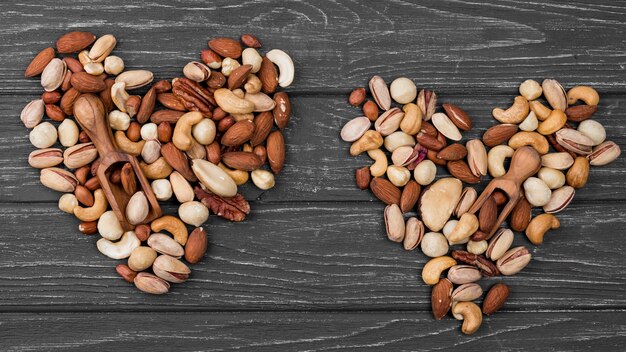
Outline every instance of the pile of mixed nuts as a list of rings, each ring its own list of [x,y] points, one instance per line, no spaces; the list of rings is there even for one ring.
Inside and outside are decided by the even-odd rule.
[[[415,84],[406,77],[396,78],[389,87],[381,77],[373,76],[369,83],[369,90],[373,100],[367,100],[366,88],[353,89],[349,97],[349,104],[362,108],[363,116],[352,119],[341,129],[341,139],[351,143],[350,154],[354,156],[367,152],[374,164],[356,170],[356,184],[361,189],[370,189],[375,196],[387,205],[384,212],[387,236],[393,242],[402,242],[406,251],[420,247],[425,255],[432,258],[423,267],[422,280],[432,287],[432,309],[435,319],[442,319],[451,310],[454,317],[463,321],[462,332],[468,334],[476,333],[482,322],[482,316],[493,314],[503,306],[509,294],[509,287],[502,283],[494,284],[483,299],[482,309],[474,302],[484,294],[477,282],[483,276],[512,275],[522,270],[531,260],[531,254],[525,246],[513,247],[514,231],[523,232],[532,244],[541,245],[547,232],[560,226],[556,213],[563,211],[572,200],[576,189],[586,185],[590,166],[605,165],[615,160],[621,153],[619,146],[606,139],[605,129],[599,122],[590,119],[597,110],[599,95],[592,87],[576,86],[566,92],[556,80],[546,79],[540,84],[532,79],[523,82],[512,106],[505,110],[496,107],[491,114],[500,123],[488,129],[481,139],[473,139],[461,144],[462,132],[472,129],[472,120],[466,112],[453,104],[442,104],[443,112],[437,112],[437,97],[434,91],[425,89],[418,92]],[[498,217],[510,199],[504,191],[496,189],[481,204],[476,189],[462,184],[476,184],[488,175],[498,179],[508,173],[506,160],[525,148],[537,156],[537,169],[523,181],[522,198],[512,200],[507,227],[499,227]],[[436,180],[437,165],[445,167],[451,176]],[[418,215],[405,220],[404,215],[415,208]],[[542,208],[543,214],[532,217],[532,208]],[[451,250],[451,246],[466,245],[465,250]],[[475,202],[481,207],[475,213],[470,211]],[[392,100],[402,106],[392,108]],[[539,100],[543,96],[547,105]]]
[[[41,76],[42,97],[28,103],[21,113],[21,120],[30,131],[30,141],[37,149],[29,155],[29,165],[41,169],[40,180],[44,186],[63,193],[58,208],[80,219],[79,230],[85,234],[101,234],[96,246],[102,254],[114,259],[128,259],[127,264],[119,264],[115,269],[123,278],[145,292],[162,295],[170,290],[170,284],[187,281],[191,271],[180,258],[184,257],[187,263],[196,263],[202,259],[207,249],[208,239],[201,225],[207,220],[210,212],[232,221],[243,221],[250,210],[249,204],[237,189],[250,179],[261,190],[271,189],[285,162],[285,145],[282,132],[290,120],[291,108],[288,95],[276,88],[290,86],[294,77],[294,65],[289,55],[277,48],[262,55],[257,49],[262,46],[257,38],[248,34],[241,36],[241,42],[230,38],[213,38],[201,53],[201,62],[192,61],[181,70],[185,76],[153,83],[153,73],[146,70],[126,70],[123,59],[111,54],[118,41],[110,34],[100,37],[88,32],[70,32],[58,38],[55,48],[49,47],[37,54],[25,71],[25,77]],[[112,165],[103,181],[98,170],[103,157],[75,117],[80,113],[103,116],[110,127],[96,133],[110,136],[117,151],[136,157],[140,162],[136,171],[129,162]],[[151,207],[150,196],[164,202],[174,197],[179,203],[178,216],[164,215],[146,222]],[[101,186],[101,181],[113,185],[126,194],[125,212],[120,214],[108,209],[112,201]],[[141,191],[140,182],[148,178],[148,193]],[[128,93],[149,86],[141,95]]]

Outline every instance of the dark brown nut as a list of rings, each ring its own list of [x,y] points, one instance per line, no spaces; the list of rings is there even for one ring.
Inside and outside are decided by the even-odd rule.
[[[87,180],[89,176],[90,170],[90,165],[86,165],[84,166],[79,168],[75,170],[74,174],[79,183],[80,184],[84,185]]]
[[[39,75],[43,72],[46,67],[55,57],[55,49],[51,47],[48,47],[39,52],[31,61],[25,71],[25,77],[34,77]]]
[[[261,159],[263,164],[265,164],[267,160],[267,151],[265,147],[265,146],[260,145],[255,147],[254,146],[253,153],[256,155]]]
[[[258,156],[251,152],[239,151],[233,152],[227,152],[222,155],[222,162],[227,166],[233,169],[240,170],[249,171],[253,171],[261,167],[263,163]]]
[[[429,134],[423,132],[419,132],[416,136],[418,143],[428,149],[434,150],[435,151],[439,151],[444,148],[446,144],[436,137],[433,136]]]
[[[204,256],[206,252],[208,245],[208,238],[205,231],[201,228],[195,228],[189,235],[187,242],[185,246],[185,252],[184,256],[186,261],[193,264],[198,263]]]
[[[61,101],[62,94],[58,91],[53,91],[51,92],[44,92],[42,95],[42,99],[45,104],[56,104]]]
[[[224,110],[219,107],[218,107],[213,110],[213,117],[212,119],[216,122],[220,121],[228,115]]]
[[[159,124],[163,122],[176,123],[181,116],[184,115],[184,111],[179,111],[167,109],[153,112],[150,117],[150,121],[154,123]]]
[[[472,129],[473,124],[471,119],[464,110],[455,105],[451,104],[444,104],[441,106],[445,109],[446,114],[456,127],[464,131],[468,131]]]
[[[379,111],[378,107],[376,103],[370,100],[369,100],[364,103],[362,110],[365,116],[371,121],[375,121],[378,119],[379,115]]]
[[[126,102],[125,106],[126,112],[131,118],[135,116],[137,113],[140,107],[141,103],[141,97],[137,95],[131,95]]]
[[[364,190],[368,188],[370,183],[371,177],[370,169],[366,166],[356,170],[355,175],[356,183],[359,189]]]
[[[92,192],[102,187],[100,187],[99,179],[96,177],[92,177],[85,182],[84,186]]]
[[[229,76],[227,80],[228,89],[233,90],[241,87],[247,79],[250,74],[252,69],[252,65],[246,64],[247,65],[242,65],[233,70]]]
[[[421,186],[414,180],[410,180],[404,187],[402,190],[400,202],[400,208],[403,213],[409,212],[413,209],[419,198],[421,190]]]
[[[518,202],[511,212],[509,219],[509,224],[513,230],[518,231],[524,231],[530,222],[531,218],[531,206],[529,202],[523,196]]]
[[[207,156],[207,160],[216,165],[218,165],[221,161],[221,148],[218,142],[216,141],[215,141],[205,147]]]
[[[437,100],[437,96],[435,92],[427,89],[423,89],[418,93],[417,104],[421,110],[425,121],[429,121],[432,116],[435,113]]]
[[[467,156],[467,149],[463,144],[455,143],[448,146],[441,150],[437,154],[437,158],[442,159],[448,161],[461,160]]]
[[[78,52],[86,48],[90,45],[96,40],[96,36],[92,33],[88,32],[83,32],[75,31],[66,33],[57,39],[56,44],[57,51],[61,54],[73,53]]]
[[[260,48],[261,44],[259,40],[254,35],[250,34],[243,34],[240,39],[243,44],[248,47],[255,48]]]
[[[274,131],[270,133],[266,141],[266,146],[267,158],[271,169],[274,174],[279,174],[284,167],[285,159],[285,143],[283,135],[280,131]]]
[[[87,143],[91,141],[91,140],[85,131],[81,131],[79,134],[79,139],[77,140],[81,143]]]
[[[158,124],[157,129],[157,136],[158,140],[162,143],[166,143],[170,142],[173,134],[173,130],[170,123],[168,122],[162,122]]]
[[[118,264],[115,269],[118,274],[126,281],[130,283],[132,283],[135,278],[137,274],[138,273],[134,271],[124,264]]]
[[[510,289],[507,285],[502,283],[499,283],[492,286],[485,297],[482,306],[482,310],[483,314],[488,315],[493,314],[502,308],[510,293]]]
[[[360,88],[355,88],[350,94],[349,99],[348,101],[350,105],[355,106],[360,106],[364,101],[366,97],[366,93],[365,88],[359,87]]]
[[[437,157],[438,151],[430,149],[428,149],[427,152],[427,156],[428,160],[429,160],[436,164],[436,165],[445,166],[447,165],[447,161],[443,159],[441,159]]]
[[[490,195],[480,209],[479,214],[479,229],[489,234],[497,222],[498,212],[496,201],[494,197]]]
[[[71,88],[65,92],[62,97],[60,102],[60,106],[64,113],[68,115],[73,115],[73,109],[74,103],[78,98],[81,94],[79,91],[73,88]]]
[[[276,68],[272,62],[267,58],[263,56],[261,65],[260,69],[257,73],[258,78],[261,80],[262,86],[262,92],[266,94],[273,94],[276,90],[278,83],[278,73]]]
[[[170,166],[177,171],[186,179],[191,182],[197,181],[197,178],[194,173],[191,169],[187,156],[170,142],[166,144],[161,147],[161,155]]]
[[[286,92],[278,92],[274,94],[273,99],[276,105],[272,112],[274,117],[274,121],[279,129],[282,130],[286,127],[291,117],[291,106],[289,98]]]
[[[155,82],[152,86],[157,94],[169,92],[172,88],[172,87],[171,83],[167,80],[160,80],[162,81]]]
[[[400,205],[401,193],[400,189],[387,180],[379,177],[374,177],[370,183],[370,188],[375,196],[384,203],[388,205],[395,204]]]
[[[79,224],[78,228],[80,232],[86,235],[92,235],[97,233],[98,232],[97,225],[97,221],[84,221]]]
[[[94,202],[94,197],[92,193],[85,186],[81,185],[77,185],[74,191],[74,194],[76,198],[79,202],[85,206],[89,207],[93,206]]]
[[[249,141],[253,134],[255,129],[255,125],[252,121],[248,120],[241,120],[230,127],[223,135],[221,139],[221,144],[225,146],[239,146]],[[219,129],[219,123],[218,126]]]
[[[217,105],[213,96],[213,94],[197,82],[184,77],[182,78],[175,78],[172,82],[172,92],[177,99],[181,102],[186,110],[191,111],[200,111],[205,117],[210,118],[212,117],[212,111]]]
[[[590,118],[594,115],[597,110],[597,105],[575,105],[577,106],[572,106],[566,109],[565,111],[568,121],[576,122],[580,122]]]
[[[51,104],[46,104],[45,107],[45,114],[52,120],[57,121],[59,122],[64,120],[66,116],[66,115],[59,106]]]
[[[150,237],[151,231],[150,226],[145,224],[140,224],[135,227],[135,233],[137,237],[141,242],[145,241]]]
[[[168,109],[172,110],[181,111],[185,111],[187,110],[184,104],[172,93],[161,93],[157,94],[157,101]]]
[[[237,122],[235,120],[232,116],[229,115],[219,121],[217,125],[217,130],[222,133],[226,131]]]
[[[140,134],[141,129],[141,125],[136,121],[132,121],[126,131],[126,134],[127,138],[133,142],[138,142],[141,138],[141,132]]]
[[[70,57],[64,57],[62,60],[66,63],[67,67],[72,73],[83,72],[84,68],[80,61],[74,58]]]
[[[451,307],[452,301],[452,294],[453,286],[451,282],[447,279],[441,279],[438,283],[433,286],[431,296],[431,306],[433,315],[436,320],[442,320],[449,311]]]
[[[480,178],[474,175],[466,162],[462,160],[456,160],[454,161],[449,161],[447,164],[447,168],[451,175],[459,179],[464,182],[472,184],[480,182]]]
[[[497,190],[492,193],[492,197],[493,197],[495,201],[497,206],[499,207],[503,205],[508,202],[508,196],[504,193],[501,191]]]
[[[213,71],[211,75],[207,81],[206,80],[207,86],[211,89],[217,89],[222,87],[226,84],[227,80],[226,78],[221,72]]]
[[[250,139],[250,143],[252,147],[262,144],[266,140],[272,129],[274,122],[274,117],[272,113],[268,111],[259,113],[255,118],[254,123],[255,127],[252,135]]]
[[[108,87],[103,80],[86,72],[77,72],[71,75],[71,86],[82,93],[98,93],[106,89]]]
[[[120,177],[122,186],[125,192],[129,195],[134,195],[137,191],[137,179],[135,173],[131,164],[129,163],[125,163],[121,170]]]
[[[99,96],[104,106],[106,112],[108,113],[112,111],[115,107],[115,105],[112,99],[111,93],[111,89],[114,84],[115,84],[115,80],[111,79],[107,79],[104,81],[107,87],[105,90],[99,93]]]
[[[500,124],[491,127],[484,133],[482,139],[484,144],[489,147],[493,147],[497,145],[501,144],[509,140],[518,130],[518,126],[514,124]]]
[[[60,88],[62,91],[66,91],[71,88],[72,88],[72,85],[71,78],[73,74],[71,71],[67,71],[65,76],[64,77],[61,85]]]
[[[239,58],[241,55],[243,50],[241,44],[237,41],[230,38],[221,37],[210,40],[208,43],[209,48],[218,54],[223,57],[229,57],[235,59]]]

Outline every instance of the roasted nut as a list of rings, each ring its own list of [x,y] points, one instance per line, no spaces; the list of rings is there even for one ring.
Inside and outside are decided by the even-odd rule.
[[[485,147],[482,142],[478,139],[474,139],[467,142],[466,147],[468,152],[467,159],[471,171],[474,176],[478,177],[487,175],[488,163],[487,153]]]
[[[587,182],[589,174],[589,162],[587,158],[580,156],[575,158],[573,165],[571,166],[566,175],[566,181],[568,185],[577,188],[582,188]]]
[[[517,96],[514,101],[514,103],[509,109],[505,110],[498,108],[493,109],[492,114],[494,118],[502,123],[509,124],[518,124],[522,122],[527,116],[529,112],[529,104],[527,99],[522,96]]]
[[[596,166],[600,166],[608,164],[612,162],[620,156],[621,150],[619,146],[615,143],[611,141],[607,141],[597,146],[593,149],[592,153],[587,156],[589,160],[590,165]]]
[[[149,247],[143,246],[135,248],[128,259],[128,264],[129,268],[135,271],[142,271],[148,269],[153,263],[157,256],[157,254],[155,250]]]
[[[515,150],[527,145],[532,147],[541,155],[547,154],[549,150],[549,144],[546,138],[542,135],[536,132],[531,132],[523,131],[515,134],[509,139],[508,145]]]
[[[380,108],[384,111],[390,110],[391,98],[389,90],[386,83],[382,77],[376,75],[371,78],[369,82],[370,91],[374,99]]]
[[[509,250],[499,259],[496,264],[499,271],[504,275],[513,275],[517,273],[527,266],[531,259],[531,255],[529,251],[525,247],[521,246]]]
[[[534,100],[538,98],[542,95],[542,88],[539,83],[531,79],[528,79],[521,84],[519,88],[520,95],[521,95],[529,101]]]
[[[555,153],[550,153],[541,156],[542,166],[547,167],[558,170],[565,170],[572,166],[574,162],[573,157],[569,153],[565,152],[559,152]]]
[[[536,177],[529,177],[523,184],[524,190],[524,194],[529,203],[533,206],[539,207],[543,206],[548,203],[552,192],[545,182],[540,179]]]
[[[404,113],[400,109],[396,108],[391,108],[383,113],[376,121],[374,126],[376,131],[380,133],[383,137],[389,135],[399,129],[400,124],[404,117]]]
[[[78,184],[78,181],[74,175],[70,172],[59,168],[53,167],[42,169],[40,173],[40,182],[45,186],[53,190],[60,192],[73,192]]]
[[[134,231],[128,231],[123,234],[119,241],[115,242],[111,242],[105,238],[102,238],[97,241],[97,249],[103,254],[108,257],[112,259],[123,259],[128,258],[135,249],[139,247],[141,243],[136,236]]]
[[[429,260],[424,266],[422,270],[422,280],[428,285],[434,285],[438,283],[440,279],[442,272],[453,266],[457,264],[456,260],[448,256],[441,256]]]
[[[589,106],[594,106],[598,105],[599,101],[599,95],[596,90],[588,86],[576,86],[572,88],[567,92],[567,104],[571,105],[575,104],[578,100],[582,100],[586,104]]]
[[[554,169],[546,167],[542,167],[537,173],[537,177],[543,181],[551,190],[559,188],[563,186],[566,180],[564,175],[561,171]]]
[[[576,130],[567,128],[564,128],[556,132],[556,142],[564,148],[577,154],[586,155],[590,154],[592,152],[592,148],[594,144],[593,140],[581,132]]]
[[[367,130],[363,135],[363,136],[356,141],[351,145],[350,152],[351,155],[355,156],[367,151],[380,148],[383,143],[383,139],[380,133],[376,131],[372,130]]]
[[[400,124],[400,127],[402,131],[409,135],[414,135],[420,131],[423,117],[422,112],[417,105],[412,103],[409,103],[403,106],[404,116]],[[378,113],[376,108],[376,118],[378,118]],[[364,114],[365,112],[365,105],[364,107]]]
[[[181,220],[186,223],[195,226],[199,226],[205,222],[208,218],[209,214],[209,210],[205,205],[200,202],[196,201],[190,201],[181,204],[178,210],[178,214]]]
[[[481,297],[483,292],[482,288],[478,284],[474,283],[466,283],[468,284],[463,284],[457,287],[452,293],[451,297],[453,302],[470,302],[475,300]]]
[[[527,238],[535,245],[539,245],[543,243],[543,239],[546,232],[551,229],[557,229],[560,227],[560,223],[558,219],[554,215],[550,214],[541,214],[532,219],[525,232]]]
[[[175,283],[181,283],[186,281],[190,275],[191,271],[184,263],[177,259],[173,257],[164,254],[157,257],[154,261],[152,268],[155,274],[159,277],[167,281]]]
[[[39,149],[35,150],[29,154],[28,162],[31,167],[36,168],[42,169],[52,167],[60,164],[63,160],[62,150],[57,148],[47,148],[45,149]]]
[[[482,313],[479,307],[475,303],[471,302],[458,302],[453,305],[452,310],[454,316],[462,317],[463,323],[461,330],[464,334],[469,335],[473,334],[479,329],[482,322]]]
[[[488,154],[488,166],[489,172],[492,177],[499,177],[505,175],[506,171],[504,167],[504,162],[506,158],[512,157],[514,151],[511,147],[504,145],[497,145],[490,150]]]
[[[479,223],[478,219],[474,214],[468,213],[464,213],[461,217],[449,236],[447,236],[449,241],[454,242],[458,242],[470,237],[479,227]]]
[[[499,283],[492,286],[486,296],[483,302],[482,309],[483,314],[490,315],[496,312],[501,309],[509,295],[510,291],[509,287],[503,283]]]
[[[572,201],[575,194],[575,189],[570,186],[564,186],[552,192],[550,200],[543,208],[546,213],[555,213],[559,212],[568,206],[571,201]]]
[[[386,207],[384,213],[384,217],[386,228],[387,236],[391,241],[398,242],[402,242],[404,238],[405,234],[405,224],[401,210],[397,204],[391,204]]]
[[[496,233],[491,239],[489,243],[488,247],[485,253],[485,256],[493,261],[495,261],[499,259],[508,251],[512,244],[514,239],[514,235],[512,231],[505,228],[500,228]]]
[[[407,104],[411,102],[416,98],[417,94],[417,89],[414,83],[409,79],[405,77],[400,77],[393,80],[389,88],[391,97],[399,104]]]
[[[144,272],[140,272],[142,273],[138,273],[134,279],[134,283],[137,288],[142,291],[147,293],[154,294],[164,294],[168,292],[170,287],[169,283],[162,279],[152,274]]]
[[[455,265],[450,268],[447,275],[448,280],[455,284],[459,285],[463,284],[470,283],[480,280],[482,276],[478,268],[474,266],[468,265]]]
[[[545,79],[542,83],[542,87],[544,96],[553,109],[558,110],[564,111],[567,107],[567,96],[563,88],[557,80],[551,79]]]
[[[453,214],[459,218],[469,210],[477,198],[478,196],[477,192],[474,188],[470,187],[465,187],[462,192],[461,196],[454,210]]]
[[[355,106],[360,106],[364,101],[366,97],[366,93],[365,88],[359,87],[360,88],[356,88],[350,93],[348,101],[350,105]]]
[[[431,297],[431,304],[433,315],[436,320],[441,320],[447,313],[450,309],[452,301],[452,292],[453,286],[451,282],[447,279],[443,279],[438,282],[435,286],[433,286]]]
[[[419,246],[423,238],[424,234],[424,226],[422,222],[414,217],[412,217],[407,220],[405,227],[405,236],[403,242],[403,246],[405,250],[413,250]]]

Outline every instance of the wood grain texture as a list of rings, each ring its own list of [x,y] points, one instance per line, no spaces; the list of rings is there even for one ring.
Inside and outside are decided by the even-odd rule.
[[[523,79],[557,78],[566,88],[579,84],[594,85],[602,96],[597,119],[607,127],[608,137],[623,147],[626,143],[623,114],[626,95],[626,43],[623,39],[626,2],[608,0],[523,2],[507,0],[478,1],[452,0],[333,1],[217,0],[87,1],[48,0],[35,2],[3,2],[0,6],[0,122],[0,225],[0,351],[201,350],[221,351],[334,350],[487,350],[621,351],[626,343],[626,265],[623,260],[626,194],[624,157],[603,168],[592,168],[590,182],[559,217],[562,228],[549,233],[542,247],[531,246],[521,233],[516,236],[516,244],[529,246],[534,260],[519,276],[481,280],[484,289],[501,280],[511,286],[513,292],[503,311],[486,319],[476,336],[462,336],[459,322],[449,318],[437,323],[430,315],[430,288],[421,282],[420,271],[427,259],[419,250],[408,252],[384,237],[383,206],[368,192],[358,192],[353,179],[354,169],[372,163],[367,156],[349,157],[349,145],[338,140],[340,127],[361,112],[347,105],[347,93],[378,73],[389,82],[400,75],[412,78],[419,88],[435,88],[441,101],[461,105],[474,119],[475,129],[464,137],[475,138],[493,123],[491,108],[508,106]],[[257,34],[267,50],[280,47],[292,55],[297,68],[295,82],[289,89],[294,115],[286,133],[288,153],[285,168],[273,190],[262,192],[249,185],[242,190],[254,209],[246,222],[233,224],[212,216],[205,226],[211,241],[206,259],[193,266],[191,279],[165,296],[148,296],[121,280],[114,271],[115,262],[96,251],[96,236],[84,236],[77,231],[78,220],[57,210],[58,193],[45,189],[25,160],[32,147],[18,115],[24,105],[42,93],[38,79],[25,79],[22,72],[34,55],[69,30],[88,30],[100,35],[112,32],[119,40],[114,54],[121,56],[129,69],[150,68],[158,80],[179,76],[187,61],[197,60],[208,39],[219,36],[237,37],[246,32]],[[172,202],[164,207],[167,213],[177,212]]]
[[[339,131],[348,120],[359,115],[361,110],[347,105],[347,95],[336,95],[304,96],[299,95],[291,98],[294,116],[287,127],[285,135],[287,151],[285,168],[276,180],[276,187],[266,192],[259,191],[251,183],[242,188],[247,198],[268,201],[370,201],[375,199],[369,191],[360,192],[354,183],[354,169],[373,163],[365,153],[355,158],[349,155],[350,144],[340,140]],[[3,175],[0,179],[0,202],[46,201],[57,202],[59,194],[42,186],[39,181],[39,171],[31,168],[27,162],[27,156],[34,148],[28,140],[28,132],[15,114],[31,99],[23,96],[9,97],[0,95],[0,120],[6,122],[0,132],[0,166],[3,170]],[[601,200],[626,200],[626,190],[623,186],[626,175],[626,158],[622,157],[611,164],[601,167],[593,167],[588,184],[576,194],[576,201]],[[495,107],[506,107],[512,103],[513,96],[455,96],[443,91],[440,95],[440,101],[459,105],[472,116],[475,126],[470,132],[464,133],[464,141],[480,137],[487,128],[498,123],[491,116],[491,110]],[[596,119],[606,126],[608,138],[622,146],[626,145],[626,125],[623,118],[624,102],[622,96],[611,95],[602,98]],[[447,170],[439,167],[439,176],[448,175]]]
[[[49,45],[70,28],[89,29],[98,34],[113,33],[120,39],[116,53],[125,59],[128,67],[158,68],[156,78],[168,78],[178,74],[188,60],[197,58],[207,39],[216,36],[236,37],[245,32],[259,34],[266,48],[284,47],[293,57],[298,68],[296,81],[290,91],[347,91],[378,73],[388,78],[410,74],[421,84],[453,91],[514,92],[521,78],[552,76],[569,86],[580,83],[592,84],[598,88],[623,92],[626,79],[624,72],[626,44],[622,39],[625,9],[622,3],[613,1],[572,1],[565,5],[556,1],[527,3],[503,0],[488,3],[452,0],[361,2],[322,0],[313,2],[285,1],[242,1],[235,4],[226,0],[208,3],[191,0],[158,0],[130,5],[121,0],[98,2],[84,0],[63,2],[47,0],[34,3],[5,3],[0,14],[3,40],[0,44],[0,73],[5,83],[0,89],[4,93],[26,92],[39,93],[38,83],[22,79],[23,70],[34,53]]]
[[[3,255],[0,259],[0,311],[47,310],[101,310],[113,311],[206,310],[212,311],[261,309],[276,310],[339,310],[430,310],[430,289],[421,280],[421,269],[427,259],[419,250],[409,252],[386,239],[382,215],[383,206],[377,203],[252,204],[253,213],[245,223],[232,224],[212,216],[206,226],[209,237],[209,255],[199,264],[192,266],[192,278],[183,285],[174,285],[171,294],[160,297],[141,294],[117,276],[113,266],[124,261],[115,261],[102,256],[95,247],[96,236],[84,236],[76,230],[77,222],[67,214],[60,215],[54,206],[44,205],[0,206],[0,221],[11,236],[2,237]],[[624,228],[626,220],[613,202],[586,207],[575,205],[558,215],[563,227],[548,234],[542,247],[534,247],[521,235],[517,236],[515,244],[528,246],[533,255],[533,262],[517,276],[481,280],[484,289],[501,280],[510,285],[513,291],[506,308],[514,310],[617,308],[626,306],[626,265],[619,254],[626,251],[625,241],[617,240],[613,229]],[[166,212],[176,211],[170,207]]]
[[[572,311],[568,312],[507,313],[484,318],[483,325],[476,334],[468,337],[460,335],[460,322],[448,317],[441,321],[434,321],[429,313],[421,312],[305,313],[273,313],[263,312],[237,313],[105,314],[5,314],[0,317],[0,349],[7,352],[28,351],[131,351],[139,350],[162,351],[267,351],[287,350],[292,351],[428,351],[452,350],[475,351],[521,351],[537,346],[543,351],[580,351],[599,350],[608,352],[621,351],[626,340],[626,312],[622,310],[591,312]]]

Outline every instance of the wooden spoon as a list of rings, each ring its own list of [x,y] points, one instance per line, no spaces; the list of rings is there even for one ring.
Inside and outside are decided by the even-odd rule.
[[[491,230],[487,237],[488,239],[493,235],[508,216],[520,199],[522,195],[521,186],[524,181],[536,173],[541,168],[541,159],[537,151],[533,148],[529,146],[525,146],[516,150],[513,154],[509,169],[505,175],[493,179],[467,212],[473,214],[477,213],[488,198],[494,191],[499,190],[508,196],[508,201],[504,206],[497,219],[496,223]]]
[[[75,101],[73,109],[75,118],[97,148],[100,158],[100,163],[96,175],[111,207],[124,230],[131,230],[135,227],[126,220],[126,207],[132,195],[127,193],[121,185],[110,181],[111,174],[115,169],[123,167],[126,163],[130,164],[139,182],[139,191],[143,191],[149,203],[149,212],[143,222],[147,223],[161,216],[161,210],[158,202],[147,179],[143,174],[135,157],[126,153],[119,152],[114,143],[103,103],[95,94],[83,94]]]

